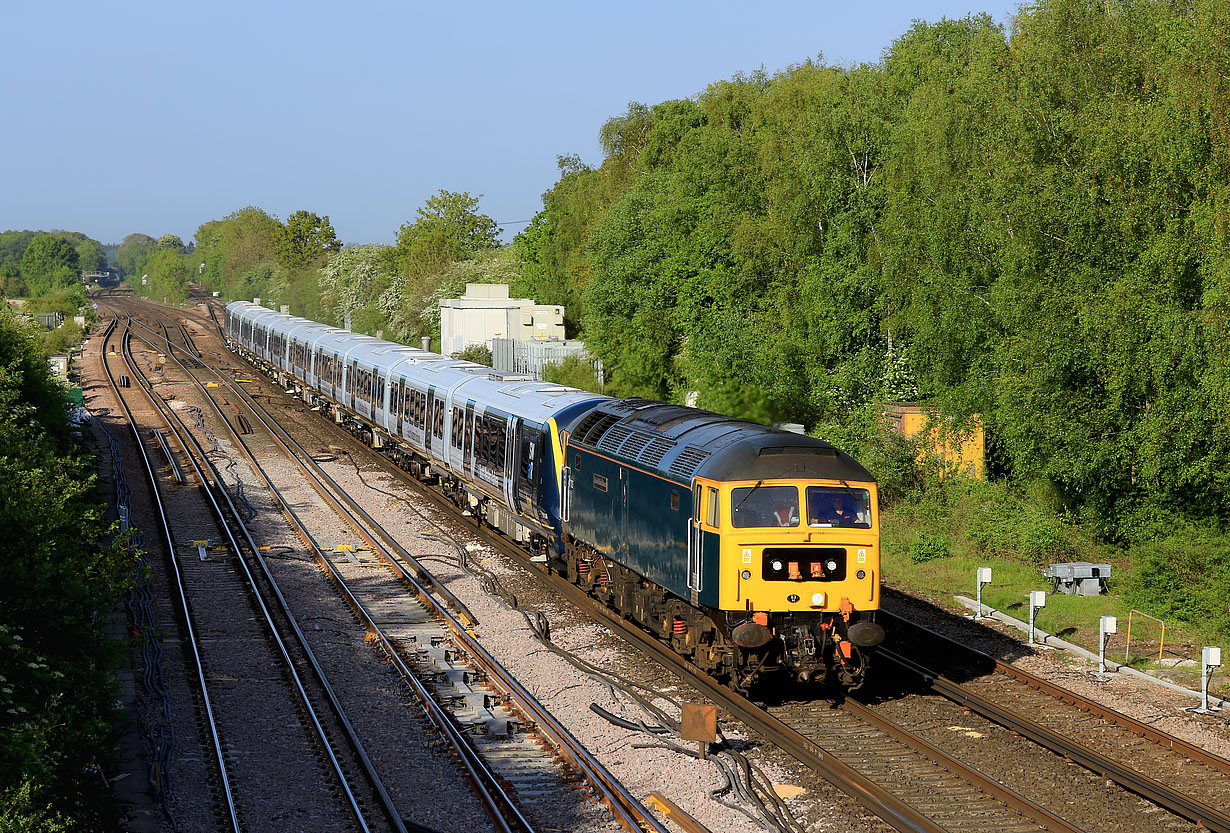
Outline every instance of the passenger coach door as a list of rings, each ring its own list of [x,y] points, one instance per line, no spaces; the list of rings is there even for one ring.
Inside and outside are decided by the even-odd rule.
[[[510,418],[506,421],[506,440],[504,445],[503,490],[506,505],[519,512],[515,494],[516,490],[515,485],[518,468],[518,442],[521,422],[520,418]]]

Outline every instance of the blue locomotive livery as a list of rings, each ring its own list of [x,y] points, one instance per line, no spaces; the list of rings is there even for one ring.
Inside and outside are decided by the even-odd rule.
[[[880,555],[876,483],[855,460],[824,441],[690,408],[638,399],[616,399],[528,378],[279,313],[242,301],[226,307],[225,327],[232,346],[302,398],[427,482],[435,482],[459,507],[531,550],[535,559],[665,640],[700,668],[742,690],[770,672],[858,687],[865,678],[869,653],[885,636],[874,616],[879,607]]]

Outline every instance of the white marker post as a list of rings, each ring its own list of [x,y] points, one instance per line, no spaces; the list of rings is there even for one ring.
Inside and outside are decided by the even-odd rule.
[[[977,586],[976,592],[977,604],[977,613],[974,619],[983,618],[982,591],[983,586],[992,582],[992,569],[989,567],[978,567],[976,576]]]
[[[1038,590],[1029,592],[1029,644],[1035,644],[1035,616],[1038,609],[1045,607],[1046,601],[1046,591],[1042,590]]]
[[[1108,673],[1105,658],[1105,650],[1109,635],[1117,633],[1117,621],[1116,617],[1110,616],[1100,616],[1099,635],[1099,649],[1100,669],[1099,674],[1104,676]]]
[[[1220,667],[1222,663],[1220,647],[1206,646],[1202,650],[1201,664],[1202,668],[1201,681],[1202,702],[1200,707],[1187,710],[1199,714],[1209,714],[1221,711],[1220,707],[1209,706],[1209,686],[1211,682],[1212,672],[1214,668]]]

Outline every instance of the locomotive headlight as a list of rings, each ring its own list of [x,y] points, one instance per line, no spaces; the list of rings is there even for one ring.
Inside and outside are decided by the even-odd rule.
[[[783,563],[777,560],[771,561],[771,569],[775,572],[780,572],[783,568]]]
[[[811,600],[813,606],[823,606],[825,601],[825,597],[824,593],[818,592],[812,595]]]
[[[830,559],[825,562],[825,567],[827,571],[831,573],[836,572],[838,564],[834,559]]]
[[[866,571],[861,569],[856,572],[856,577],[861,580],[866,578]]]
[[[747,580],[751,578],[751,572],[748,570],[743,570],[741,573],[741,577],[743,580]]]

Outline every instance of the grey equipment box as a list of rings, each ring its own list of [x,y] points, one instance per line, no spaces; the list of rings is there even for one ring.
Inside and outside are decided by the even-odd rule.
[[[1086,562],[1072,562],[1051,565],[1042,571],[1042,576],[1055,579],[1055,590],[1064,593],[1087,596],[1098,595],[1105,591],[1105,582],[1111,573],[1111,565],[1103,563],[1097,564]]]

